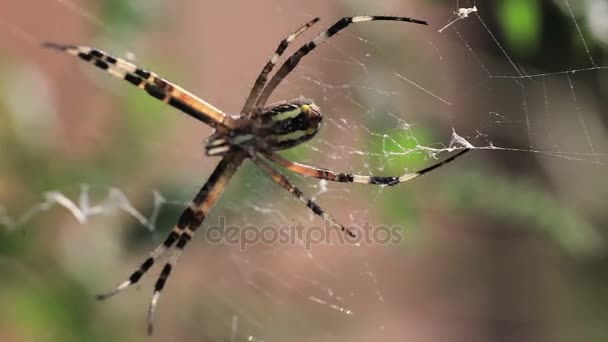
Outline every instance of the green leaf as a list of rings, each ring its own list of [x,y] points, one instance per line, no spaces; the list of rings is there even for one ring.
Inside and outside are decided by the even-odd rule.
[[[541,5],[539,0],[506,0],[498,7],[498,18],[509,50],[514,51],[518,54],[524,56],[528,56],[533,55],[540,46],[539,43],[541,39],[542,31],[542,22]]]

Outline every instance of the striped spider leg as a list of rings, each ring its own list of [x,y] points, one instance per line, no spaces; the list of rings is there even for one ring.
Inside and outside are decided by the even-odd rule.
[[[245,158],[245,154],[241,152],[236,152],[225,155],[216,167],[206,182],[193,199],[189,207],[183,211],[176,224],[163,243],[153,250],[150,255],[129,278],[107,293],[97,295],[97,299],[102,300],[113,296],[130,286],[137,283],[141,278],[154,264],[157,259],[171,249],[172,253],[168,261],[163,267],[154,287],[154,291],[149,306],[147,324],[148,334],[151,335],[153,331],[153,315],[162,290],[171,272],[183,250],[225,189],[229,181]]]
[[[90,63],[116,77],[120,78],[137,87],[144,90],[151,96],[169,105],[222,132],[227,132],[237,126],[234,120],[217,108],[179,86],[161,77],[154,73],[141,68],[123,59],[115,57],[100,50],[85,46],[66,45],[47,42],[42,46],[70,54]]]
[[[352,17],[345,17],[341,19],[324,31],[311,41],[303,45],[284,62],[280,68],[266,85],[255,103],[255,107],[264,107],[268,99],[277,87],[287,75],[296,68],[302,58],[308,54],[319,45],[350,25],[356,23],[372,21],[398,21],[418,24],[427,25],[426,21],[406,17],[388,16],[356,16]]]
[[[267,78],[279,59],[290,44],[293,41],[301,34],[321,19],[316,17],[305,24],[281,41],[277,47],[273,55],[261,71],[253,86],[241,111],[241,115],[249,115],[253,108],[254,104],[267,81]]]
[[[453,161],[471,150],[471,148],[464,148],[451,156],[427,167],[412,173],[406,173],[400,176],[384,176],[360,175],[349,173],[340,173],[325,169],[290,161],[284,158],[275,152],[270,153],[265,155],[266,158],[287,169],[302,175],[330,181],[345,183],[356,183],[371,184],[383,186],[392,186],[406,182],[428,173]]]
[[[320,217],[325,221],[334,226],[340,229],[340,231],[345,233],[352,237],[356,237],[355,233],[351,229],[347,228],[336,221],[332,216],[328,214],[318,205],[312,200],[306,197],[301,190],[294,185],[288,178],[273,168],[267,163],[260,158],[252,158],[253,162],[277,183],[292,194],[292,195],[305,204],[307,208],[311,209],[313,213]]]

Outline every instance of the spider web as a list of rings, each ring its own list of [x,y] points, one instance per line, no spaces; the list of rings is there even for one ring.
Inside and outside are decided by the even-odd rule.
[[[181,259],[164,292],[156,319],[157,338],[266,341],[292,339],[336,340],[373,338],[441,340],[455,332],[466,338],[485,328],[473,318],[489,315],[484,290],[458,291],[486,284],[461,281],[483,269],[484,249],[478,239],[480,226],[516,227],[550,242],[568,257],[594,256],[603,249],[599,222],[606,219],[598,194],[605,192],[606,137],[601,86],[608,68],[599,56],[607,38],[605,2],[546,1],[523,9],[562,18],[548,35],[568,41],[569,49],[534,52],[541,58],[525,55],[533,46],[509,37],[508,30],[519,28],[496,19],[513,10],[498,2],[448,1],[430,5],[421,1],[365,3],[347,0],[335,8],[320,2],[305,6],[268,0],[254,6],[239,0],[215,7],[187,0],[176,10],[158,2],[102,2],[95,6],[75,0],[47,0],[37,4],[65,21],[64,27],[27,15],[21,5],[9,4],[0,13],[0,30],[10,53],[0,60],[1,103],[7,113],[1,164],[5,165],[0,182],[0,225],[7,242],[0,245],[0,259],[10,278],[0,296],[26,307],[18,298],[40,290],[40,284],[52,283],[41,296],[58,297],[62,286],[79,295],[51,302],[34,325],[34,314],[20,312],[14,320],[23,320],[25,329],[11,328],[9,334],[49,338],[141,335],[154,270],[141,284],[142,291],[126,291],[119,298],[96,304],[91,295],[120,282],[163,237],[218,161],[203,156],[202,141],[211,131],[132,90],[89,66],[38,49],[40,40],[91,44],[148,67],[229,112],[237,112],[265,59],[285,33],[318,14],[324,20],[295,45],[302,44],[344,14],[409,15],[430,21],[429,27],[397,23],[369,23],[349,28],[309,55],[271,97],[276,101],[301,96],[313,98],[324,112],[324,130],[312,141],[284,154],[291,159],[341,172],[396,176],[428,166],[467,146],[475,150],[455,162],[409,184],[391,188],[336,184],[285,174],[346,226],[394,233],[395,242],[346,243],[311,241],[324,223],[253,167],[243,166]],[[288,233],[294,222],[301,222],[309,233],[284,243],[212,242],[214,226],[272,227],[271,231]],[[57,323],[52,310],[58,310],[69,323]],[[0,313],[0,327],[14,322]],[[30,301],[37,309],[44,305],[44,298]],[[234,8],[247,8],[246,16],[235,15]]]

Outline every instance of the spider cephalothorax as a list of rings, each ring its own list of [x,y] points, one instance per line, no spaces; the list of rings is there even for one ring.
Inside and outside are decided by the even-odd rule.
[[[293,162],[282,157],[276,151],[291,148],[313,138],[319,130],[322,118],[319,108],[310,100],[301,98],[269,105],[265,104],[276,88],[296,67],[302,58],[322,43],[351,24],[372,21],[400,21],[426,25],[426,22],[410,18],[390,16],[356,16],[342,18],[311,41],[303,45],[285,61],[272,77],[268,79],[274,67],[291,42],[320,19],[314,18],[281,41],[274,54],[261,71],[238,117],[230,116],[176,84],[162,78],[127,61],[90,47],[49,43],[44,46],[76,56],[145,91],[153,97],[173,107],[214,128],[216,132],[207,140],[206,153],[212,156],[222,156],[221,160],[188,207],[183,212],[164,242],[160,244],[129,278],[107,293],[98,295],[98,299],[105,299],[138,282],[160,257],[169,251],[173,254],[164,266],[155,284],[148,315],[148,330],[152,333],[152,317],[161,292],[179,256],[222,193],[233,175],[244,160],[250,158],[254,164],[331,226],[351,236],[355,236],[354,232],[339,223],[299,189],[285,176],[270,165],[269,161],[302,175],[343,183],[360,183],[389,186],[405,182],[445,165],[467,152],[470,148],[465,148],[450,157],[418,171],[397,176],[376,176],[334,172],[330,170]]]

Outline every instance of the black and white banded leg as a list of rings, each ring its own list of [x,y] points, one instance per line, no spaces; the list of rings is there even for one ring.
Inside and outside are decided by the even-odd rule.
[[[151,254],[129,278],[107,293],[96,295],[99,300],[107,299],[139,281],[144,274],[150,269],[158,258],[173,247],[172,254],[169,260],[164,266],[155,284],[148,313],[148,334],[152,333],[153,314],[162,290],[171,272],[181,253],[222,193],[244,158],[245,154],[237,152],[224,157],[215,169],[207,181],[194,198],[189,207],[184,210],[179,219],[177,224],[163,243],[153,250]]]
[[[178,85],[163,78],[152,72],[139,67],[128,61],[113,56],[103,51],[86,46],[66,45],[46,42],[43,46],[75,56],[118,78],[122,79],[135,86],[146,91],[149,95],[223,132],[235,127],[234,120],[217,108],[189,92]]]
[[[266,158],[287,169],[293,171],[302,175],[336,182],[349,183],[356,183],[371,184],[383,186],[392,186],[403,183],[430,172],[447,164],[455,160],[471,150],[470,148],[465,148],[453,155],[432,165],[412,173],[406,173],[400,176],[383,176],[359,175],[348,173],[340,173],[325,169],[294,162],[286,159],[275,152],[264,155]]]
[[[419,20],[405,17],[389,16],[356,16],[352,17],[344,17],[338,21],[311,41],[302,46],[284,62],[280,68],[266,85],[256,102],[255,107],[260,108],[264,106],[272,93],[285,77],[299,64],[300,60],[323,42],[350,25],[356,23],[372,21],[397,21],[408,22],[418,24],[427,25],[426,21]]]
[[[318,22],[320,18],[316,17],[305,24],[292,33],[280,42],[273,55],[261,71],[253,86],[241,112],[244,115],[249,115],[253,108],[254,104],[267,81],[268,74],[272,71],[278,60],[291,43],[293,41],[300,35],[317,22]]]
[[[350,229],[337,222],[332,216],[328,214],[318,205],[312,200],[305,196],[302,191],[289,181],[287,177],[274,169],[260,158],[252,158],[253,162],[276,182],[288,191],[295,197],[306,205],[314,213],[333,226],[337,227],[343,232],[352,237],[356,237],[355,233]]]

